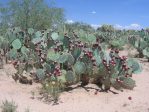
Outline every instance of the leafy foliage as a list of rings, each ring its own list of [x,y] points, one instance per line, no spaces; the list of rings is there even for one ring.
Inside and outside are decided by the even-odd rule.
[[[38,29],[39,30],[51,28],[55,25],[60,25],[58,24],[63,23],[64,19],[64,12],[62,8],[58,8],[53,5],[53,3],[49,2],[49,6],[43,2],[45,1],[43,0],[20,0],[22,1],[16,0],[9,0],[8,4],[1,6],[0,10],[1,16],[0,14],[1,20],[1,26],[2,26],[1,30],[4,35],[6,29],[12,26],[19,26],[24,29],[30,28],[28,29],[28,33],[32,35],[34,32],[34,30],[32,28]]]

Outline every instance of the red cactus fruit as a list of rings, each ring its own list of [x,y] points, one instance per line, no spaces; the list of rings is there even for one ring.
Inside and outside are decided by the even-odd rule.
[[[17,65],[18,62],[17,61],[13,61],[12,63],[14,66]]]
[[[119,80],[117,77],[116,79],[117,83]]]
[[[96,38],[96,42],[99,42],[99,38]]]
[[[114,53],[115,52],[111,50],[110,53]]]
[[[96,61],[95,58],[91,58],[91,61],[94,62]]]
[[[58,49],[56,46],[54,49],[55,52],[59,50]]]
[[[116,48],[115,53],[117,53],[118,55],[119,51],[118,48],[117,50]]]
[[[125,68],[126,68],[126,64],[123,64],[122,67]]]
[[[116,78],[116,80],[118,83],[122,83],[124,81],[122,81],[118,78]]]
[[[106,62],[105,58],[104,60],[103,58],[103,62]]]
[[[96,63],[93,63],[93,66],[97,66]]]
[[[132,100],[132,97],[130,96],[127,98],[130,100]]]
[[[129,67],[125,67],[124,69],[125,71],[129,70]]]
[[[81,57],[80,55],[80,59],[83,59],[82,55]]]

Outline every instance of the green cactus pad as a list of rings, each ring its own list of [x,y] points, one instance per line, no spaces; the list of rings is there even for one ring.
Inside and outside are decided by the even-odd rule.
[[[7,49],[10,45],[9,46],[9,41],[5,40],[3,40],[2,43],[0,41],[0,48],[5,49]]]
[[[72,52],[73,57],[76,59],[81,55],[81,49],[79,48],[75,48]]]
[[[118,90],[122,89],[122,87],[121,83],[117,82],[116,79],[111,79],[111,84],[114,88]]]
[[[20,49],[22,46],[22,44],[20,40],[19,39],[15,39],[12,43],[13,48],[16,49]]]
[[[122,77],[119,79],[123,81],[121,85],[122,85],[123,88],[132,90],[136,85],[135,81],[132,79],[128,77],[129,78],[123,77]]]
[[[45,77],[45,73],[43,69],[37,69],[36,72],[36,74],[39,80],[43,80]]]
[[[15,27],[14,29],[14,33],[19,33],[21,30],[21,28],[19,27]]]
[[[143,55],[147,57],[149,57],[149,47],[146,47],[143,51]]]
[[[63,45],[67,48],[69,47],[69,38],[68,37],[64,37],[63,41]]]
[[[33,38],[32,41],[32,43],[36,44],[42,41],[42,38]]]
[[[58,33],[53,32],[51,35],[51,36],[53,40],[57,40],[59,36]]]
[[[95,38],[94,34],[89,34],[87,38],[88,41],[91,42],[96,42],[96,36]]]
[[[44,68],[45,71],[50,72],[51,72],[51,65],[47,63],[45,63]]]
[[[65,77],[67,73],[66,70],[61,70],[62,73],[60,74],[62,75],[57,77],[58,81],[62,81],[60,82],[64,83],[66,82],[66,78]]]
[[[139,48],[142,50],[147,47],[147,43],[142,39],[140,39],[139,44]]]
[[[34,32],[34,29],[33,28],[29,28],[28,31],[28,32],[31,36]]]
[[[27,56],[28,52],[29,54],[29,49],[24,46],[21,48],[22,55],[23,54]]]
[[[73,65],[75,61],[74,57],[70,54],[67,54],[67,62],[71,65]]]
[[[142,67],[139,62],[135,59],[130,58],[130,59],[127,60],[128,66],[128,67],[132,68],[132,73],[138,74],[142,72]]]
[[[94,51],[94,57],[96,60],[96,64],[99,65],[102,63],[101,57],[97,49]]]
[[[74,67],[75,73],[79,75],[85,73],[86,71],[86,67],[84,63],[79,61],[75,63]]]
[[[64,39],[64,34],[60,33],[58,39],[61,41],[65,40]]]
[[[66,75],[65,76],[67,82],[71,83],[75,82],[75,75],[73,71],[67,71]]]
[[[59,56],[58,62],[61,63],[65,63],[67,61],[68,57],[66,53],[63,53],[63,54]]]
[[[40,31],[37,31],[35,34],[35,38],[41,38],[42,34]]]
[[[68,53],[63,53],[63,54],[59,56],[58,62],[60,63],[64,63],[67,62],[72,65],[74,64],[74,59],[72,55]]]
[[[8,53],[8,57],[11,59],[16,59],[18,54],[16,49],[11,49]]]
[[[50,60],[54,61],[58,61],[59,57],[60,57],[60,54],[58,53],[53,52],[55,51],[50,50],[48,53],[47,58]]]

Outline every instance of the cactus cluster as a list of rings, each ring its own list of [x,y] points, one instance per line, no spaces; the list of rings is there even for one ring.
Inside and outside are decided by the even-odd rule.
[[[139,53],[139,58],[141,58],[146,57],[148,60],[149,63],[149,33],[144,31],[143,31],[137,35],[133,35],[129,37],[129,43],[135,47]]]
[[[51,95],[57,99],[56,95],[69,86],[81,82],[82,87],[83,86],[87,85],[91,79],[94,79],[93,83],[99,84],[103,90],[108,91],[112,85],[115,89],[123,89],[121,88],[132,89],[135,87],[135,82],[132,78],[132,74],[136,72],[141,72],[141,67],[137,61],[132,59],[128,59],[124,56],[120,57],[119,54],[119,49],[113,48],[109,53],[106,49],[105,44],[101,43],[101,39],[97,35],[91,34],[84,35],[82,32],[72,32],[70,37],[68,33],[54,32],[48,29],[41,31],[36,31],[30,27],[28,30],[22,30],[19,28],[8,29],[5,38],[7,43],[7,47],[1,47],[1,49],[5,50],[7,59],[12,61],[12,63],[18,72],[12,77],[16,80],[15,81],[19,80],[19,82],[27,84],[32,84],[32,80],[38,82],[42,82],[43,86]],[[22,75],[24,71],[28,72],[32,78],[30,81],[27,77]]]

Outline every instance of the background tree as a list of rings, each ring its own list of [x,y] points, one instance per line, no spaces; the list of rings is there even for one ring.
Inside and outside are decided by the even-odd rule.
[[[55,26],[64,22],[64,12],[62,8],[58,8],[54,6],[53,6],[52,2],[48,5],[46,4],[44,0],[9,0],[9,2],[4,6],[0,8],[0,25],[2,26],[1,31],[9,27],[14,27],[18,26],[22,28],[22,29],[33,28],[38,30],[50,28],[53,26]]]

